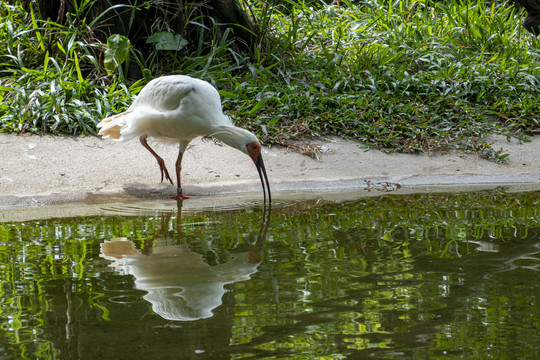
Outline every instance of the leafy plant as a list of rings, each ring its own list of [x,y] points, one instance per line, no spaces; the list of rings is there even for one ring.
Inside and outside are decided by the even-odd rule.
[[[111,35],[107,41],[107,48],[105,52],[104,66],[107,71],[109,75],[113,73],[124,62],[129,59],[129,54],[131,45],[129,39],[124,36],[117,34],[113,34],[115,35]],[[121,75],[121,69],[119,69]]]
[[[260,2],[246,3],[246,9],[254,19],[259,37],[250,53],[240,53],[231,46],[234,34],[229,28],[217,34],[217,24],[193,8],[183,8],[183,29],[166,28],[179,20],[178,15],[163,8],[164,23],[144,40],[150,51],[131,39],[114,35],[103,45],[97,36],[107,17],[122,15],[125,28],[130,28],[139,8],[123,5],[113,6],[91,21],[86,20],[93,2],[82,2],[64,25],[37,18],[31,8],[28,12],[18,0],[11,5],[0,3],[0,38],[8,45],[0,50],[0,131],[49,131],[93,134],[93,126],[101,117],[124,109],[144,83],[162,74],[181,73],[205,79],[216,85],[223,97],[224,108],[239,124],[255,131],[268,143],[289,144],[291,140],[333,135],[357,139],[370,146],[391,151],[411,152],[456,149],[475,152],[497,161],[506,161],[506,155],[492,148],[486,135],[498,133],[526,140],[526,136],[540,133],[540,79],[538,40],[521,28],[522,12],[509,4],[476,0],[439,2],[372,0],[360,2],[341,0],[339,6],[312,1],[304,2],[283,1],[275,4]],[[188,42],[181,31],[197,32],[197,42]]]

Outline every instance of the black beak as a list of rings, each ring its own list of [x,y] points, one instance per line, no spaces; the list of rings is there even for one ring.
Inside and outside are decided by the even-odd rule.
[[[264,202],[265,206],[266,204],[266,196],[265,181],[266,183],[266,187],[268,191],[268,195],[269,205],[271,205],[271,193],[269,183],[261,153],[257,158],[257,162],[255,164],[260,177],[261,182],[263,190]],[[263,177],[264,174],[264,179]]]

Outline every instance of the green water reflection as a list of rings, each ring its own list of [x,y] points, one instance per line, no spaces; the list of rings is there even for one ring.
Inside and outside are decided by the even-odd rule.
[[[148,215],[99,217],[58,219],[0,224],[0,355],[1,359],[47,358],[70,359],[235,359],[292,358],[296,359],[385,358],[535,358],[540,352],[540,192],[516,194],[494,191],[477,193],[397,196],[391,195],[339,203],[316,201],[276,204],[269,215],[256,208],[214,212],[148,211]]]

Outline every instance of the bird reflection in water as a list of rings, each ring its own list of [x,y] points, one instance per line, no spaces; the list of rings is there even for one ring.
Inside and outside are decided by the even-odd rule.
[[[249,251],[233,255],[228,262],[212,266],[206,263],[202,255],[191,251],[183,241],[180,245],[167,245],[165,239],[158,237],[166,231],[171,214],[162,223],[162,231],[155,240],[155,246],[152,245],[153,240],[147,241],[143,250],[137,249],[134,243],[125,238],[114,238],[101,244],[101,256],[112,261],[111,266],[116,268],[123,272],[135,276],[135,288],[148,292],[143,298],[151,303],[153,311],[166,320],[189,321],[208,318],[213,316],[213,310],[222,304],[222,298],[225,292],[225,285],[241,281],[249,280],[251,275],[255,273],[262,260],[261,249],[266,234],[270,212],[268,208],[263,215],[263,222],[256,241]],[[178,234],[182,238],[181,219],[181,207],[179,207],[177,220]]]

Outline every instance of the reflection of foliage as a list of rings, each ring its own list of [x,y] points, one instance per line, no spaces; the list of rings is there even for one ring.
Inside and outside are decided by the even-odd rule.
[[[331,354],[342,356],[361,349],[392,349],[399,340],[396,335],[431,321],[434,346],[440,349],[481,347],[502,329],[497,323],[513,328],[517,318],[540,327],[538,318],[530,317],[537,312],[537,299],[526,283],[517,284],[513,278],[529,268],[538,269],[540,261],[525,242],[540,235],[540,193],[506,194],[501,191],[454,194],[389,195],[340,203],[305,202],[279,205],[273,209],[269,231],[264,246],[263,268],[249,281],[236,284],[234,318],[230,342],[233,352],[250,343],[249,351],[264,353],[276,351],[283,354]],[[118,321],[117,309],[111,309],[113,296],[140,297],[129,278],[114,275],[107,262],[99,257],[99,246],[103,239],[126,236],[141,249],[153,245],[155,238],[173,244],[186,241],[191,251],[202,253],[209,264],[225,263],[234,253],[247,250],[257,239],[262,212],[238,210],[218,213],[183,213],[179,226],[176,214],[167,213],[135,217],[103,217],[60,219],[0,224],[0,332],[7,349],[17,359],[24,353],[54,358],[56,351],[68,351],[64,336],[42,336],[48,330],[64,327],[79,318],[94,319],[96,325]],[[463,334],[464,324],[455,319],[466,318],[479,319]],[[501,280],[510,286],[510,294],[501,290],[499,283],[489,279]],[[518,327],[515,332],[526,338],[531,331]],[[114,278],[119,289],[117,294],[107,286]],[[455,289],[456,284],[470,284],[460,291]],[[505,335],[504,342],[514,341],[511,335]],[[489,252],[492,246],[506,250]],[[427,354],[410,352],[422,357]]]
[[[338,244],[349,241],[357,242],[361,239],[379,239],[376,241],[400,241],[404,244],[411,242],[424,241],[427,252],[440,256],[454,257],[471,251],[469,241],[504,241],[509,238],[527,238],[530,227],[537,227],[540,220],[540,201],[538,193],[528,194],[505,194],[501,192],[484,192],[486,193],[442,194],[424,194],[404,196],[386,196],[366,199],[353,203],[331,204],[324,207],[307,208],[299,215],[293,210],[290,217],[285,211],[275,215],[280,219],[273,222],[273,230],[280,226],[295,229],[295,239],[297,243],[309,239],[312,247],[316,246],[314,240],[329,240]],[[289,232],[274,231],[288,237],[284,242],[290,243]]]
[[[510,194],[495,192],[456,194],[427,194],[407,196],[386,196],[339,204],[302,204],[300,208],[283,209],[272,215],[272,247],[267,252],[266,261],[273,284],[273,296],[260,290],[265,286],[251,282],[244,285],[256,287],[248,293],[262,294],[252,302],[259,304],[272,304],[259,307],[260,314],[267,313],[276,327],[269,330],[268,318],[262,318],[246,340],[246,331],[234,341],[238,343],[255,343],[269,337],[268,332],[288,339],[282,346],[290,345],[296,350],[306,344],[304,332],[310,332],[310,351],[342,356],[350,351],[340,350],[338,344],[344,341],[349,342],[348,349],[378,349],[391,348],[392,334],[398,330],[407,333],[411,327],[451,315],[451,306],[460,306],[460,298],[455,305],[445,305],[454,294],[454,284],[464,284],[466,276],[458,273],[452,263],[442,262],[445,268],[436,268],[425,258],[421,261],[418,257],[455,259],[467,255],[474,255],[476,248],[509,244],[503,257],[515,253],[515,260],[505,271],[519,265],[528,251],[538,252],[538,249],[518,249],[513,242],[534,238],[540,231],[540,193]],[[493,266],[500,266],[500,259],[470,269],[470,276],[493,272]],[[497,313],[499,302],[497,298],[485,300],[483,307]],[[448,340],[459,334],[465,324],[453,323],[453,332],[441,336]],[[477,344],[472,344],[467,337],[460,339],[471,348],[483,348],[486,339],[476,338]],[[325,322],[312,324],[313,313],[320,313]],[[522,309],[527,314],[535,314],[534,305]],[[266,343],[259,349],[276,348],[275,343]],[[284,328],[297,328],[284,336]],[[474,296],[466,302],[474,302],[483,298]],[[389,313],[398,320],[392,322],[387,318]],[[494,285],[487,285],[484,289],[489,291]],[[464,309],[461,313],[466,317],[469,313]],[[507,321],[505,327],[516,326]],[[335,344],[331,350],[327,349],[328,344]],[[540,259],[536,258],[536,266],[540,266]],[[502,326],[494,326],[499,332]],[[518,298],[511,301],[524,302]],[[529,297],[530,304],[536,303]]]

